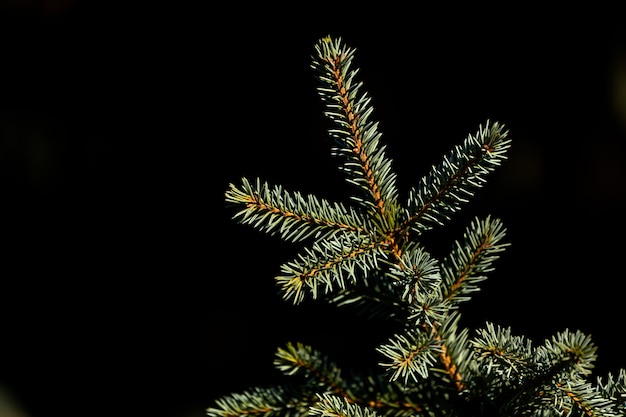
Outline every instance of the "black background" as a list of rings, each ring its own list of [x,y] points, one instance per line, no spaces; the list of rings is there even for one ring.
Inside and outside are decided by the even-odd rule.
[[[373,104],[403,195],[448,150],[488,120],[504,122],[513,141],[509,159],[450,225],[429,237],[434,255],[444,254],[473,216],[497,215],[506,224],[510,246],[463,314],[471,328],[490,320],[539,342],[567,328],[590,334],[598,348],[597,375],[626,367],[618,337],[623,327],[623,254],[626,115],[626,33],[618,10],[517,8],[496,9],[348,4],[282,6],[267,4],[201,5],[183,2],[145,4],[15,0],[1,3],[0,161],[2,265],[0,301],[0,389],[29,417],[130,415],[201,416],[217,397],[253,386],[285,381],[272,366],[274,351],[288,341],[311,343],[345,367],[376,366],[372,347],[390,335],[385,323],[370,322],[322,305],[289,306],[280,299],[272,278],[300,249],[233,222],[224,206],[224,190],[242,177],[256,178],[328,199],[346,201],[352,190],[343,180],[332,157],[310,62],[314,44],[324,35],[340,36],[358,51],[355,61]]]

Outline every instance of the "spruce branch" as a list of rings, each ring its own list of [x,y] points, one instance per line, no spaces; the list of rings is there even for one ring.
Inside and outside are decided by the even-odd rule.
[[[613,408],[618,415],[626,415],[626,369],[621,369],[616,377],[610,372],[605,378],[601,377],[597,377],[596,382],[596,390],[605,398],[610,399],[613,403]]]
[[[471,299],[470,295],[479,290],[478,283],[487,279],[487,274],[493,271],[495,262],[510,243],[503,241],[506,231],[500,219],[493,219],[489,215],[484,221],[476,217],[465,230],[462,241],[455,241],[452,252],[441,262],[441,271],[443,283],[443,298],[455,304]]]
[[[543,348],[548,352],[548,357],[552,358],[553,362],[553,366],[560,368],[560,372],[569,379],[570,378],[577,380],[591,375],[597,355],[597,347],[592,341],[590,336],[578,331],[573,332],[566,328],[565,330],[556,334],[550,339],[545,341]]]
[[[441,377],[444,384],[451,389],[456,390],[456,393],[463,394],[467,392],[467,384],[471,379],[476,370],[477,366],[468,347],[469,329],[465,328],[460,328],[459,324],[461,315],[458,311],[452,310],[442,323],[437,329],[441,342],[441,353],[439,357],[439,361],[440,367],[432,370],[437,372]]]
[[[495,170],[507,157],[507,153],[511,144],[508,133],[500,123],[487,121],[483,128],[482,124],[475,135],[466,137],[462,144],[458,145],[437,165],[433,165],[429,173],[423,177],[417,186],[413,187],[410,191],[407,203],[406,218],[400,228],[402,230],[411,229],[420,234],[436,226],[445,224],[452,218],[452,214],[458,211],[474,195],[475,191],[484,185],[487,175]]]
[[[529,374],[533,354],[531,341],[521,336],[515,336],[511,334],[511,328],[503,328],[488,322],[485,328],[477,330],[477,334],[470,342],[482,371],[482,375],[490,379],[502,381],[508,386],[518,386]]]
[[[317,55],[313,57],[312,66],[316,73],[321,84],[318,88],[319,95],[326,108],[324,113],[336,126],[328,131],[336,144],[331,154],[345,158],[345,162],[340,168],[347,176],[347,181],[359,188],[366,197],[354,196],[353,200],[370,210],[383,228],[389,228],[394,224],[397,199],[396,175],[391,169],[391,160],[387,158],[385,146],[380,144],[381,134],[378,130],[378,123],[369,121],[373,109],[370,98],[366,92],[361,92],[363,83],[356,80],[358,69],[352,69],[353,60],[356,50],[347,46],[340,38],[334,39],[327,37],[319,41],[315,47]]]
[[[207,408],[206,412],[209,417],[236,417],[247,416],[270,417],[280,416],[283,417],[294,417],[307,416],[310,405],[314,403],[314,394],[296,389],[291,385],[286,385],[282,386],[254,387],[239,393],[233,393],[222,397],[215,400],[215,406]]]
[[[566,329],[535,347],[531,341],[491,322],[473,332],[460,326],[460,306],[480,289],[479,285],[494,271],[496,261],[510,244],[505,241],[506,230],[499,218],[475,216],[444,259],[435,258],[423,245],[422,234],[448,222],[486,182],[489,175],[506,160],[511,143],[503,123],[487,121],[444,156],[439,164],[432,166],[410,191],[403,207],[399,200],[395,174],[373,114],[373,108],[354,64],[356,50],[330,35],[317,42],[311,65],[320,84],[317,90],[332,126],[328,132],[334,144],[330,152],[342,162],[340,168],[357,193],[350,198],[352,206],[297,192],[243,178],[239,185],[231,184],[225,193],[226,203],[236,211],[232,219],[289,242],[310,242],[293,260],[283,263],[275,279],[284,300],[299,304],[307,298],[322,299],[337,306],[352,306],[372,317],[386,318],[394,323],[392,335],[374,349],[382,358],[375,373],[343,375],[340,367],[324,354],[301,343],[290,343],[276,352],[274,364],[286,377],[302,376],[300,384],[254,388],[220,398],[206,413],[211,417],[259,416],[274,417],[335,416],[339,417],[498,416],[550,416],[613,417],[626,415],[626,371],[590,381],[597,351],[588,334]]]
[[[379,346],[376,350],[383,354],[391,362],[379,362],[382,367],[387,369],[390,374],[390,380],[394,381],[401,377],[407,384],[410,377],[417,382],[418,377],[427,378],[429,374],[429,370],[436,361],[436,356],[441,353],[441,349],[440,345],[434,336],[417,331],[413,331],[405,334],[396,335],[386,344]]]
[[[258,179],[253,184],[244,177],[239,187],[231,183],[230,188],[225,194],[227,204],[241,209],[232,217],[241,223],[250,225],[265,233],[272,234],[278,234],[283,240],[295,242],[304,240],[314,235],[318,238],[322,238],[339,231],[359,233],[370,229],[363,223],[363,218],[354,210],[338,202],[332,203],[312,195],[305,196],[298,192],[291,193],[278,186],[273,187]]]
[[[348,284],[353,283],[362,275],[367,275],[368,271],[379,268],[379,258],[386,256],[381,248],[366,235],[351,234],[339,236],[332,236],[327,239],[315,242],[311,249],[305,247],[305,253],[298,255],[298,259],[286,263],[281,266],[282,275],[277,276],[275,280],[280,286],[286,300],[291,299],[295,305],[303,301],[307,290],[315,300],[321,287],[324,294],[330,293],[338,289],[345,289]]]
[[[318,385],[332,392],[341,393],[345,392],[344,382],[341,376],[341,370],[337,365],[320,352],[307,345],[300,343],[289,343],[283,348],[279,348],[276,354],[276,358],[274,364],[278,370],[288,375],[300,374],[309,379],[309,385],[312,379],[316,381]]]
[[[580,381],[568,381],[565,383],[556,383],[557,387],[561,390],[561,394],[556,402],[556,409],[566,415],[574,415],[600,417],[617,417],[624,414],[617,414],[612,401],[600,394],[590,382]]]
[[[414,415],[421,415],[428,406],[428,399],[422,397],[423,393],[429,391],[425,388],[428,384],[428,380],[422,380],[409,389],[403,383],[396,381],[390,381],[379,373],[373,374],[363,375],[359,378],[353,378],[349,387],[350,398],[357,399],[356,403],[369,408],[375,411],[380,415],[400,417],[408,417]]]
[[[392,265],[389,272],[389,277],[395,280],[398,287],[401,287],[401,299],[410,305],[415,303],[420,304],[418,298],[431,294],[439,289],[441,282],[441,276],[439,272],[439,267],[437,259],[433,258],[423,247],[415,242],[409,242],[405,250],[397,263]]]
[[[377,417],[377,413],[369,408],[360,406],[360,405],[349,402],[344,398],[328,394],[318,395],[319,400],[315,405],[310,408],[310,416],[331,417]]]

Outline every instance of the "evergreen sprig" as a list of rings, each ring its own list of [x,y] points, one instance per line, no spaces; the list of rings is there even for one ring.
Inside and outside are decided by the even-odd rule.
[[[376,412],[369,408],[360,406],[349,401],[344,398],[329,394],[319,395],[319,401],[310,408],[310,416],[331,417],[378,417]]]
[[[344,383],[341,376],[341,370],[337,365],[319,351],[315,350],[310,346],[299,343],[288,343],[285,347],[278,349],[274,363],[275,367],[282,372],[288,375],[300,374],[309,380],[308,383],[315,383],[314,380],[319,385],[335,391],[344,391]]]
[[[272,417],[277,416],[294,417],[307,415],[310,407],[316,400],[315,394],[306,391],[305,387],[295,388],[291,385],[286,385],[282,386],[254,387],[241,392],[230,394],[216,400],[215,407],[211,407],[207,409],[207,415],[224,417],[253,416]]]
[[[341,160],[340,169],[355,192],[348,202],[333,202],[261,181],[242,178],[240,185],[230,184],[225,194],[226,203],[235,209],[234,220],[287,241],[307,244],[294,259],[283,264],[275,279],[283,298],[297,305],[309,299],[321,299],[338,306],[352,306],[399,324],[394,333],[374,350],[381,356],[380,372],[344,375],[340,367],[320,352],[302,343],[290,343],[277,351],[274,366],[287,376],[301,376],[300,382],[288,386],[257,388],[224,396],[206,411],[210,417],[261,416],[405,417],[414,416],[625,416],[626,392],[626,372],[590,381],[597,350],[587,334],[564,330],[536,347],[531,340],[489,322],[473,332],[460,326],[460,306],[476,293],[509,243],[505,241],[506,231],[500,219],[475,217],[442,260],[431,256],[420,239],[423,234],[450,221],[486,182],[489,175],[506,160],[511,143],[503,124],[488,121],[456,146],[426,172],[402,201],[378,123],[372,119],[373,108],[354,63],[355,51],[340,39],[328,36],[317,42],[311,65],[319,81],[318,92],[331,126],[327,131],[334,142],[330,152]]]

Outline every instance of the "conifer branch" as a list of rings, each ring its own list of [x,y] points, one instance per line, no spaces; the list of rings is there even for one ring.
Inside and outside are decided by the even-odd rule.
[[[304,392],[296,389],[290,385],[283,386],[255,387],[239,393],[234,393],[227,395],[215,400],[215,407],[209,407],[206,411],[208,417],[242,417],[246,416],[257,417],[273,417],[277,416],[286,417],[302,417],[307,415],[310,407],[314,402],[314,394]]]
[[[390,380],[394,381],[401,377],[407,383],[410,378],[417,382],[418,377],[427,378],[431,367],[436,361],[436,357],[440,352],[440,345],[434,336],[417,331],[409,331],[408,333],[396,335],[386,344],[379,346],[376,350],[391,361],[378,363],[390,373]]]
[[[446,322],[446,317],[457,302],[469,300],[469,296],[460,297],[460,294],[467,294],[478,290],[476,283],[487,278],[484,274],[491,271],[493,262],[498,258],[497,253],[502,251],[509,244],[501,243],[505,230],[498,219],[493,220],[489,217],[482,221],[476,218],[466,230],[463,242],[455,242],[455,250],[442,264],[445,277],[442,282],[437,265],[432,263],[428,255],[418,247],[405,253],[401,261],[401,266],[391,270],[391,276],[409,276],[408,283],[422,281],[424,287],[416,291],[409,284],[403,295],[410,294],[410,313],[408,319],[430,336],[421,335],[430,339],[430,346],[436,346],[439,352],[443,372],[448,375],[459,390],[464,388],[462,381],[461,364],[455,362],[455,357],[448,355],[447,338],[455,335],[449,331],[443,336],[439,327]],[[397,364],[404,364],[407,358],[421,358],[425,356],[415,356],[408,344],[392,342],[395,352],[387,344],[378,349],[394,359]],[[420,376],[425,378],[428,374],[427,369],[433,365],[430,355],[424,357],[429,359],[411,362],[411,366],[397,367],[413,378]],[[458,318],[451,315],[449,323],[455,322]],[[419,278],[409,278],[414,274]],[[397,356],[390,356],[392,351]]]
[[[588,382],[578,381],[573,382],[569,381],[566,383],[557,383],[556,385],[562,392],[555,408],[564,415],[578,415],[590,417],[617,417],[624,414],[616,414],[616,410],[613,405],[613,402],[596,391],[592,384]]]
[[[275,280],[285,300],[298,304],[307,297],[322,298],[338,306],[354,306],[371,316],[385,317],[401,328],[374,350],[384,357],[379,364],[383,371],[374,375],[344,377],[339,367],[326,356],[306,345],[290,343],[277,351],[274,365],[287,376],[301,375],[305,381],[299,385],[256,388],[220,398],[206,413],[211,417],[302,417],[306,415],[335,417],[502,416],[614,417],[626,415],[626,371],[590,382],[597,349],[587,334],[565,330],[536,347],[525,337],[513,335],[511,330],[489,322],[470,337],[470,329],[460,328],[460,303],[470,300],[509,244],[504,241],[506,231],[500,219],[475,217],[443,261],[433,257],[418,239],[423,233],[447,222],[484,184],[489,176],[506,158],[511,142],[502,124],[488,122],[454,148],[411,189],[404,208],[397,199],[396,179],[375,121],[369,120],[374,110],[353,65],[355,50],[346,46],[340,38],[327,37],[316,43],[312,66],[321,84],[318,91],[333,126],[328,132],[334,140],[333,155],[341,156],[348,183],[356,185],[360,195],[352,196],[354,208],[263,183],[258,179],[253,184],[244,178],[239,186],[231,185],[225,194],[226,202],[237,210],[233,219],[290,242],[314,241],[293,260],[283,264]]]
[[[553,336],[550,340],[546,340],[543,348],[547,352],[546,356],[551,359],[554,367],[563,367],[560,371],[565,377],[578,379],[591,375],[597,355],[597,348],[591,340],[590,336],[578,331],[572,332],[567,329]]]
[[[385,255],[380,246],[370,240],[369,236],[351,234],[340,236],[332,236],[324,240],[315,242],[311,249],[305,248],[305,254],[299,255],[297,259],[281,265],[282,274],[275,278],[281,289],[286,300],[292,300],[295,305],[303,301],[307,292],[316,300],[320,291],[325,294],[344,288],[353,283],[361,276],[367,275],[368,271],[379,268],[379,258],[384,258]]]
[[[364,407],[374,410],[379,414],[384,416],[405,417],[420,415],[428,408],[428,400],[421,397],[420,393],[426,391],[425,387],[429,381],[421,381],[410,389],[407,389],[405,384],[395,381],[390,381],[387,379],[382,379],[380,374],[375,374],[353,379],[349,389],[352,398],[357,398],[357,403]]]
[[[442,290],[444,299],[455,304],[469,300],[471,294],[479,290],[478,283],[485,280],[488,273],[493,271],[493,265],[499,257],[499,253],[511,244],[502,241],[507,231],[499,219],[493,219],[489,216],[483,220],[475,218],[465,230],[462,241],[455,241],[453,251],[441,262],[441,269],[443,285]]]
[[[438,290],[441,282],[438,261],[434,258],[419,245],[415,242],[410,242],[397,263],[393,265],[389,272],[389,277],[396,281],[396,286],[401,287],[401,299],[409,304],[415,303],[417,298],[421,297],[425,294],[429,294]]]
[[[510,328],[502,328],[491,323],[487,323],[486,328],[478,329],[476,337],[472,339],[470,343],[473,348],[481,367],[482,375],[495,380],[503,381],[504,385],[511,386],[517,386],[531,374],[531,365],[533,353],[530,340],[520,336],[512,336]]]
[[[459,329],[460,312],[452,310],[449,314],[437,329],[441,352],[439,359],[441,366],[439,373],[445,377],[444,382],[458,393],[464,393],[467,389],[467,385],[471,378],[476,365],[468,348],[469,329]]]
[[[605,398],[610,399],[613,403],[614,412],[618,415],[626,415],[626,369],[621,369],[615,378],[613,374],[609,373],[606,377],[597,377],[596,382],[596,390]]]
[[[456,212],[473,196],[475,191],[483,186],[486,181],[486,176],[495,170],[507,156],[511,142],[508,136],[508,130],[504,130],[504,126],[497,122],[491,124],[488,120],[484,126],[480,126],[478,131],[474,136],[470,135],[465,139],[461,145],[457,145],[438,165],[432,166],[429,174],[423,177],[417,186],[412,188],[408,197],[406,219],[399,228],[400,232],[411,228],[420,234],[436,225],[443,225],[451,219],[452,214]]]
[[[327,37],[320,40],[315,47],[316,54],[313,58],[312,67],[316,72],[321,85],[317,90],[326,109],[325,115],[335,124],[335,128],[328,130],[337,145],[332,150],[333,155],[344,157],[346,162],[340,167],[347,175],[347,181],[361,189],[368,198],[352,197],[371,211],[384,228],[393,227],[397,203],[396,175],[392,172],[391,161],[385,154],[385,146],[380,145],[381,134],[378,130],[378,123],[368,120],[373,111],[370,97],[364,92],[359,91],[364,84],[356,80],[358,69],[351,70],[356,49],[346,46],[340,38],[334,39]]]
[[[319,400],[315,405],[310,408],[310,416],[331,417],[377,417],[377,413],[369,408],[361,406],[357,404],[351,403],[344,398],[328,394],[319,395]]]
[[[331,203],[323,199],[319,199],[313,195],[303,196],[300,192],[289,193],[280,186],[272,187],[258,179],[254,184],[243,178],[240,187],[231,183],[225,195],[227,203],[239,209],[233,217],[241,223],[250,225],[265,233],[272,234],[278,234],[284,241],[302,241],[314,235],[318,238],[322,238],[339,231],[358,233],[365,233],[370,229],[365,223],[362,217],[353,208],[346,208],[342,203]]]
[[[325,355],[309,346],[299,343],[288,343],[285,348],[279,348],[276,354],[276,358],[274,364],[280,371],[288,375],[302,374],[305,377],[317,381],[318,385],[331,392],[338,394],[346,395],[345,392],[344,382],[341,377],[341,370],[336,364],[328,359]]]

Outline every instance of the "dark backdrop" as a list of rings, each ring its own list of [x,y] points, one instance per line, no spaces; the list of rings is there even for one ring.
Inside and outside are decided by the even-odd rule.
[[[28,417],[137,415],[198,417],[218,396],[283,380],[271,366],[275,349],[292,340],[313,344],[346,367],[375,366],[374,345],[389,336],[383,323],[369,322],[319,304],[294,307],[281,301],[273,281],[281,263],[293,259],[299,248],[233,223],[222,199],[229,182],[255,177],[332,200],[346,200],[350,192],[332,158],[310,63],[314,42],[326,35],[341,36],[358,51],[355,62],[373,104],[403,195],[441,156],[488,119],[506,124],[514,141],[509,159],[451,224],[430,238],[435,254],[445,252],[473,215],[501,217],[512,245],[463,313],[467,326],[478,326],[489,320],[540,342],[567,328],[590,333],[598,347],[597,369],[600,375],[626,366],[617,337],[624,324],[622,256],[623,252],[626,113],[626,48],[624,27],[617,10],[516,8],[498,10],[334,4],[198,6],[181,2],[155,2],[145,6],[79,1],[11,1],[1,3],[0,162],[2,265],[0,311],[0,388]]]

